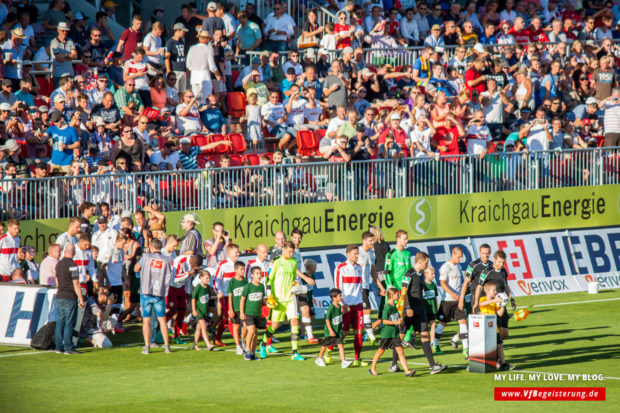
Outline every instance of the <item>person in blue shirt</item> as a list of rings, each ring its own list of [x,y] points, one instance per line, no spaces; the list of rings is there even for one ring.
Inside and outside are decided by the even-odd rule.
[[[17,100],[25,103],[29,107],[35,106],[34,102],[34,98],[31,93],[32,87],[32,81],[29,79],[22,79],[20,82],[20,90],[14,93]]]
[[[223,115],[221,111],[217,107],[217,97],[214,95],[209,95],[207,100],[207,104],[201,108],[200,115],[201,120],[205,126],[208,130],[208,133],[216,133],[227,134],[227,119]]]
[[[74,128],[68,125],[60,111],[56,110],[50,116],[51,125],[45,132],[46,136],[52,140],[52,153],[51,162],[52,166],[58,166],[64,171],[68,173],[70,165],[74,157],[74,149],[80,149],[81,145],[78,135]]]
[[[485,26],[483,35],[479,37],[479,43],[484,44],[482,45],[489,44],[496,44],[497,42],[497,37],[495,33],[495,26],[492,22],[487,22]]]
[[[280,89],[283,99],[286,100],[291,94],[290,90],[292,86],[296,82],[295,69],[291,67],[286,70],[285,79],[281,82]]]

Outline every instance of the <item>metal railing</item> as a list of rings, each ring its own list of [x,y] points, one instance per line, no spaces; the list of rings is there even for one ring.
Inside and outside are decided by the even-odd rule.
[[[259,166],[222,168],[212,168],[204,170],[152,172],[45,178],[5,179],[0,181],[0,219],[12,218],[39,219],[58,218],[76,215],[79,204],[87,200],[94,203],[107,202],[118,211],[134,211],[152,202],[158,203],[164,211],[177,211],[295,204],[454,194],[609,184],[620,184],[620,147],[526,153],[490,153],[483,160],[477,155],[444,156],[439,158],[409,158],[343,162],[293,163]]]

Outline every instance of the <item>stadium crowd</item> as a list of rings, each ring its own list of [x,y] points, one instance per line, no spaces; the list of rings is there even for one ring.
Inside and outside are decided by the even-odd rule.
[[[55,286],[57,315],[54,338],[56,353],[77,354],[73,339],[79,308],[84,308],[80,326],[78,346],[113,347],[108,334],[126,333],[122,323],[141,322],[144,341],[143,355],[160,346],[169,354],[172,339],[181,344],[189,335],[188,328],[194,327],[193,350],[201,350],[200,341],[204,340],[208,350],[228,346],[222,341],[224,331],[228,329],[234,341],[236,353],[249,361],[263,359],[280,351],[273,346],[277,341],[273,336],[283,322],[289,323],[292,360],[304,361],[297,348],[300,340],[322,345],[315,363],[322,368],[331,363],[331,350],[338,345],[342,368],[368,366],[361,356],[364,341],[371,346],[381,339],[369,373],[377,376],[376,363],[385,350],[393,350],[391,372],[403,371],[408,377],[416,372],[408,367],[403,348],[417,349],[415,339],[417,334],[432,375],[446,369],[433,356],[442,354],[440,339],[447,323],[457,320],[460,329],[449,341],[455,349],[461,340],[464,358],[469,358],[469,342],[466,318],[468,313],[498,314],[498,369],[513,369],[505,360],[501,344],[508,335],[508,315],[504,307],[510,300],[513,311],[517,305],[507,282],[508,276],[504,266],[506,254],[498,249],[491,260],[491,247],[485,243],[480,246],[479,258],[462,268],[463,250],[454,246],[449,260],[438,269],[438,279],[426,253],[421,251],[412,256],[408,248],[408,233],[403,230],[396,231],[393,249],[387,244],[379,227],[372,226],[362,234],[360,244],[346,247],[346,258],[334,268],[333,283],[327,279],[331,304],[325,309],[323,339],[315,338],[313,330],[317,262],[311,259],[303,260],[300,249],[304,233],[295,227],[288,239],[283,231],[276,232],[273,246],[258,244],[252,254],[240,259],[240,249],[221,222],[212,223],[212,236],[198,232],[199,221],[194,213],[186,213],[181,220],[182,236],[167,235],[165,218],[155,205],[122,217],[112,215],[106,203],[93,225],[95,206],[88,202],[80,205],[81,215],[70,218],[66,232],[59,235],[38,265],[34,248],[20,245],[20,223],[12,219],[1,225],[6,231],[0,238],[0,276],[5,283]],[[354,360],[346,360],[343,340],[348,336],[353,339]],[[374,296],[379,305],[377,321],[371,320],[371,300]],[[259,329],[265,332],[259,342]],[[380,327],[379,339],[374,333]],[[444,295],[439,295],[438,283]]]
[[[158,180],[132,177],[132,172],[210,169],[216,166],[287,164],[324,160],[335,162],[412,157],[419,161],[448,162],[461,153],[488,159],[489,164],[510,175],[506,156],[515,151],[522,157],[541,157],[541,151],[617,146],[620,133],[620,91],[618,81],[620,7],[611,1],[438,2],[329,0],[318,4],[335,12],[336,21],[319,24],[318,14],[327,15],[324,9],[304,8],[303,21],[294,21],[283,3],[274,3],[272,12],[261,19],[251,1],[243,11],[233,3],[208,2],[204,15],[197,13],[195,3],[183,4],[174,25],[163,25],[164,9],[158,6],[148,19],[136,13],[129,27],[117,39],[108,24],[118,6],[112,1],[103,2],[103,10],[90,17],[75,11],[63,0],[54,0],[43,14],[27,2],[3,3],[0,10],[3,89],[0,93],[0,150],[2,215],[4,219],[35,216],[49,190],[18,178],[70,176],[59,203],[70,206],[60,215],[72,216],[83,201],[115,203],[115,193],[138,180],[147,205]],[[209,190],[221,207],[243,198],[238,207],[271,203],[269,180],[285,178],[288,187],[312,200],[313,179],[290,167],[283,178],[256,172],[224,177]],[[86,174],[103,175],[114,173],[123,175],[88,193],[85,188],[104,180],[83,178]],[[397,65],[400,54],[415,58],[412,65]],[[569,162],[573,155],[567,152],[562,161]]]

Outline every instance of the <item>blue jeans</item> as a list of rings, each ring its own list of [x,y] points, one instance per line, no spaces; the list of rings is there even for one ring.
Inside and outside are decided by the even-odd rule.
[[[77,319],[77,306],[78,308],[77,300],[61,299],[56,299],[56,302],[58,317],[55,330],[55,342],[56,350],[68,352],[73,350],[73,341],[72,339],[73,331],[75,327]]]
[[[153,309],[157,317],[165,317],[166,307],[165,298],[151,295],[140,294],[140,298],[141,310],[144,317],[149,317]]]

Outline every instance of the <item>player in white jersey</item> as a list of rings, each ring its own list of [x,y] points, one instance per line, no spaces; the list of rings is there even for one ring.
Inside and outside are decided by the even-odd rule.
[[[18,221],[14,219],[7,220],[7,233],[0,235],[0,276],[8,277],[7,281],[9,280],[11,275],[15,269],[20,268],[20,266],[17,255],[20,244],[20,239],[18,235],[20,230]]]
[[[82,234],[79,238],[79,240],[75,248],[75,253],[73,259],[78,268],[79,282],[83,288],[87,289],[87,283],[91,280],[96,280],[96,270],[94,264],[94,260],[90,248],[91,245],[90,236],[86,234]]]
[[[56,244],[60,245],[62,252],[67,244],[77,245],[78,241],[77,235],[79,232],[81,226],[81,222],[80,218],[76,217],[71,217],[69,221],[69,225],[67,231],[58,236],[55,241]]]
[[[438,342],[447,323],[452,320],[456,320],[459,324],[459,333],[450,340],[452,345],[457,349],[457,340],[460,338],[463,344],[463,354],[467,359],[468,345],[468,339],[467,316],[465,311],[460,302],[460,298],[464,284],[463,273],[459,263],[462,260],[463,252],[459,246],[452,248],[450,260],[443,264],[440,268],[440,285],[445,292],[445,296],[439,308],[437,316],[439,323],[436,329],[436,342],[435,340],[436,351],[438,351]]]
[[[262,277],[261,279],[261,283],[265,284],[265,280],[268,274],[270,262],[268,258],[268,250],[266,244],[259,244],[256,249],[256,258],[249,261],[246,267],[246,272],[245,276],[248,280],[248,283],[252,281],[251,269],[254,267],[258,267],[261,268]]]
[[[359,249],[356,245],[349,245],[346,250],[347,260],[336,268],[335,275],[335,286],[342,291],[343,303],[348,307],[348,311],[343,313],[343,336],[346,336],[351,326],[353,326],[354,334],[354,341],[355,359],[352,366],[364,366],[369,364],[360,359],[363,339],[362,335],[363,325],[362,272],[362,267],[357,263],[358,259]]]
[[[371,307],[369,299],[370,289],[371,282],[375,282],[378,287],[380,296],[385,296],[385,289],[379,280],[376,272],[375,263],[375,254],[373,249],[374,243],[374,235],[369,231],[362,233],[362,244],[359,249],[358,259],[357,263],[362,267],[362,275],[363,273],[362,284],[363,314],[363,326],[372,345],[376,339],[372,328],[371,313]]]

